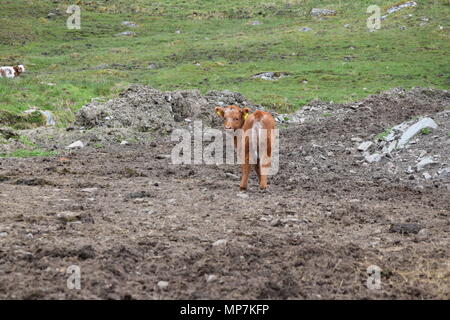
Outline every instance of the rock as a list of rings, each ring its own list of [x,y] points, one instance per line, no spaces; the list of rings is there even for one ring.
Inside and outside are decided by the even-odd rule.
[[[130,27],[132,28],[137,27],[139,26],[135,23],[130,21],[123,21],[121,24],[124,26]]]
[[[425,229],[421,229],[417,234],[417,238],[420,240],[424,240],[428,238],[429,238],[430,234],[430,231],[428,229],[424,228]]]
[[[364,141],[366,142],[362,142],[357,148],[357,150],[361,151],[363,152],[368,150],[373,144],[373,142],[369,141]]]
[[[349,24],[345,24],[344,27],[346,28],[350,28],[351,25]]]
[[[274,227],[281,226],[282,224],[281,220],[279,219],[273,219],[270,223],[270,225]]]
[[[225,175],[227,177],[234,180],[238,180],[240,179],[239,176],[236,175],[231,173],[226,172]]]
[[[412,139],[415,135],[423,130],[423,129],[428,128],[435,129],[438,127],[434,120],[430,118],[423,118],[408,128],[401,136],[397,146],[400,148],[402,147]]]
[[[383,20],[387,18],[387,16],[402,9],[410,7],[413,7],[417,5],[417,3],[413,1],[409,1],[396,5],[392,7],[387,10],[387,14],[381,17],[381,20]]]
[[[258,78],[264,80],[268,80],[273,81],[278,80],[289,75],[285,72],[263,72],[265,73],[261,73],[253,75],[252,78]]]
[[[98,190],[98,188],[94,187],[90,188],[84,188],[80,190],[83,192],[92,193]]]
[[[237,196],[243,199],[246,199],[250,197],[245,193],[238,193]]]
[[[446,167],[448,168],[445,168],[439,171],[438,173],[440,177],[446,177],[450,176],[450,167]]]
[[[168,288],[169,284],[167,281],[159,281],[157,284],[157,285],[160,289],[164,290]]]
[[[126,32],[122,32],[114,35],[117,37],[122,36],[135,36],[136,34],[135,32],[129,31],[124,31]]]
[[[416,234],[423,228],[417,224],[413,223],[399,223],[391,225],[389,231],[392,232],[404,234]]]
[[[206,278],[206,282],[209,283],[214,281],[218,279],[219,278],[215,275],[210,274],[210,276],[209,274]]]
[[[311,16],[324,16],[335,15],[336,13],[336,11],[335,10],[323,9],[317,8],[313,8],[310,13]]]
[[[368,163],[372,163],[381,161],[382,157],[382,155],[377,153],[375,153],[371,155],[367,155],[366,154],[365,159]]]
[[[6,232],[1,232],[0,235],[0,237],[5,237],[9,234]]]
[[[124,140],[122,141],[121,141],[120,145],[127,145],[130,143],[128,141]]]
[[[213,247],[222,246],[220,245],[225,245],[227,244],[227,240],[225,239],[220,239],[216,241],[212,244]]]
[[[362,142],[362,139],[358,137],[352,137],[351,140],[353,142]]]
[[[425,157],[418,163],[416,167],[417,171],[418,172],[422,170],[425,167],[429,165],[437,163],[432,159],[434,158],[430,157]]]
[[[424,172],[426,173],[423,173],[423,176],[426,180],[430,180],[432,177],[428,172]]]
[[[394,151],[397,145],[397,141],[392,141],[389,145],[389,146],[383,148],[383,153],[388,154],[389,154],[393,151]]]
[[[66,149],[68,149],[83,148],[84,146],[84,145],[82,141],[77,141],[73,143],[67,146],[66,145]]]

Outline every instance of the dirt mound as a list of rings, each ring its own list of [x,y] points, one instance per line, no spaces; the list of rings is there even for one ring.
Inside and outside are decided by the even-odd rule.
[[[211,91],[202,96],[198,90],[182,90],[170,92],[164,92],[142,85],[132,85],[121,93],[118,98],[110,100],[105,103],[91,102],[80,109],[76,116],[76,125],[87,128],[100,127],[119,128],[123,127],[132,128],[141,132],[171,132],[173,128],[183,126],[186,122],[201,119],[205,125],[216,126],[219,122],[213,111],[215,106],[222,105],[237,104],[241,106],[253,106],[241,94],[229,91]]]

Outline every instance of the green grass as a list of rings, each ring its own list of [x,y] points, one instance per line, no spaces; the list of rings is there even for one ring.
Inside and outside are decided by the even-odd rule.
[[[431,130],[428,128],[423,128],[421,131],[422,134],[427,135],[431,133]]]
[[[23,63],[28,71],[21,77],[14,79],[0,79],[0,109],[15,115],[31,107],[52,111],[61,127],[73,121],[75,111],[95,97],[113,97],[128,84],[141,83],[163,90],[200,88],[201,92],[226,89],[240,92],[253,101],[281,112],[290,112],[315,99],[338,102],[355,101],[374,93],[394,87],[430,86],[436,88],[449,88],[449,68],[448,60],[449,44],[448,13],[450,6],[449,1],[435,0],[390,15],[377,32],[369,33],[366,26],[366,8],[373,3],[381,6],[383,12],[398,1],[374,0],[348,1],[316,0],[300,1],[278,0],[269,2],[261,0],[193,0],[189,1],[149,0],[127,1],[122,0],[78,1],[82,9],[81,30],[67,30],[65,9],[74,1],[58,1],[2,0],[0,6],[0,65]],[[266,81],[250,77],[263,71],[286,71],[291,75],[276,81]],[[338,11],[336,16],[319,19],[308,16],[312,7],[330,8]],[[135,37],[117,37],[113,35],[126,30],[137,32]],[[124,20],[137,22],[139,28],[128,28],[121,25]],[[59,8],[61,15],[51,19],[46,19],[47,13]],[[426,26],[420,26],[422,16],[431,20]],[[305,26],[312,28],[313,32],[299,32],[298,29]],[[261,25],[253,26],[249,22],[259,20]],[[156,64],[159,68],[149,69],[149,64]]]
[[[376,136],[375,137],[375,141],[380,140],[384,140],[392,131],[392,129],[390,128],[388,129],[387,129],[383,132],[379,134]]]
[[[18,149],[8,153],[0,153],[0,158],[19,158],[40,157],[46,157],[53,156],[57,154],[57,152],[53,151],[47,151],[39,149],[30,150],[24,149]]]

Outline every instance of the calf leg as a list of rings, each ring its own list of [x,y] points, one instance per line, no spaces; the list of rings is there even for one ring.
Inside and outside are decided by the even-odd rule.
[[[246,190],[248,185],[248,181],[250,172],[250,164],[246,163],[241,165],[242,177],[241,175],[240,189],[242,190]]]
[[[259,185],[261,190],[262,189],[266,189],[267,187],[268,181],[267,174],[260,174]],[[263,172],[266,170],[270,169],[271,163],[270,165],[270,161],[269,163],[261,164],[262,169],[261,167],[259,170]]]
[[[261,181],[261,176],[260,165],[259,160],[258,158],[258,163],[255,165],[254,166],[255,172],[257,173],[258,179],[259,184]]]

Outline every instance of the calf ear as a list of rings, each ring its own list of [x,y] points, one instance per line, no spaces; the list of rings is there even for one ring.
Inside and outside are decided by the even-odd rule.
[[[220,117],[224,117],[224,111],[222,107],[216,107],[215,110],[216,114]]]
[[[247,108],[243,108],[242,111],[242,116],[244,120],[245,121],[248,117],[251,111],[250,109],[246,107]]]

